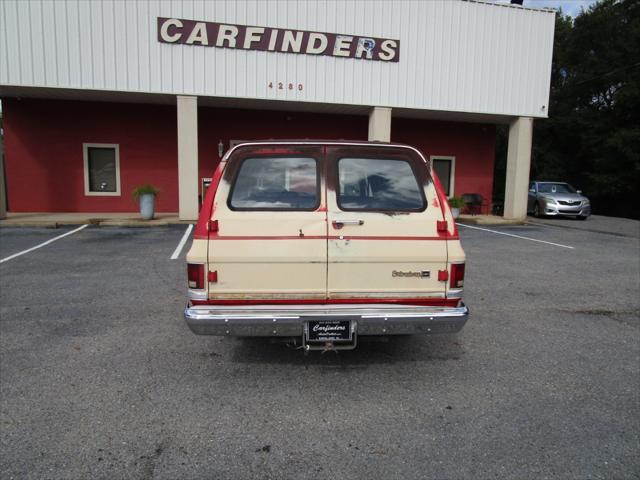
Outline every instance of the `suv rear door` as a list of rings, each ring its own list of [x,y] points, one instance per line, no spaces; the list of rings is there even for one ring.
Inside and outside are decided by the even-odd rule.
[[[327,294],[330,302],[359,303],[395,303],[438,304],[437,300],[445,297],[446,282],[438,280],[438,271],[447,269],[447,251],[446,232],[438,232],[438,222],[443,220],[435,186],[431,179],[424,160],[412,149],[400,147],[366,146],[336,146],[327,147],[328,260]]]
[[[216,193],[212,215],[213,227],[209,233],[208,252],[209,271],[214,273],[215,281],[209,281],[209,299],[221,303],[294,303],[298,300],[309,300],[321,303],[326,299],[326,269],[327,257],[325,188],[322,173],[324,166],[322,146],[248,145],[240,147],[231,155]]]

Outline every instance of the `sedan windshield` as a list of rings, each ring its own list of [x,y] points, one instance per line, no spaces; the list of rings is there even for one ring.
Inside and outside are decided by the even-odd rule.
[[[576,193],[576,191],[571,185],[564,183],[538,183],[538,189],[539,193]]]

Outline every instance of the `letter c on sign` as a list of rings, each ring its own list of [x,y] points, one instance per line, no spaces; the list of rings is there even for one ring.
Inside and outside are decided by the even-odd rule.
[[[182,35],[181,29],[183,28],[183,24],[180,20],[176,19],[167,19],[161,26],[160,30],[160,34],[161,38],[164,42],[173,43],[177,42],[181,39]],[[176,32],[172,34],[169,34],[169,28],[173,26],[176,28]]]

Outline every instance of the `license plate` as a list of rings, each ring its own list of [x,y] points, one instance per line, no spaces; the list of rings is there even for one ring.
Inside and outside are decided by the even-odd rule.
[[[352,337],[351,320],[311,320],[307,322],[307,341],[351,341]]]

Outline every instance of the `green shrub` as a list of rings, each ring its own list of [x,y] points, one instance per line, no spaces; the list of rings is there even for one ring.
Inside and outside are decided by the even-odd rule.
[[[160,190],[154,186],[150,184],[145,184],[135,188],[132,193],[134,199],[138,200],[141,195],[147,194],[151,194],[157,196]]]
[[[465,202],[463,198],[454,196],[449,199],[448,200],[449,204],[451,208],[457,208],[461,209],[465,206]]]

